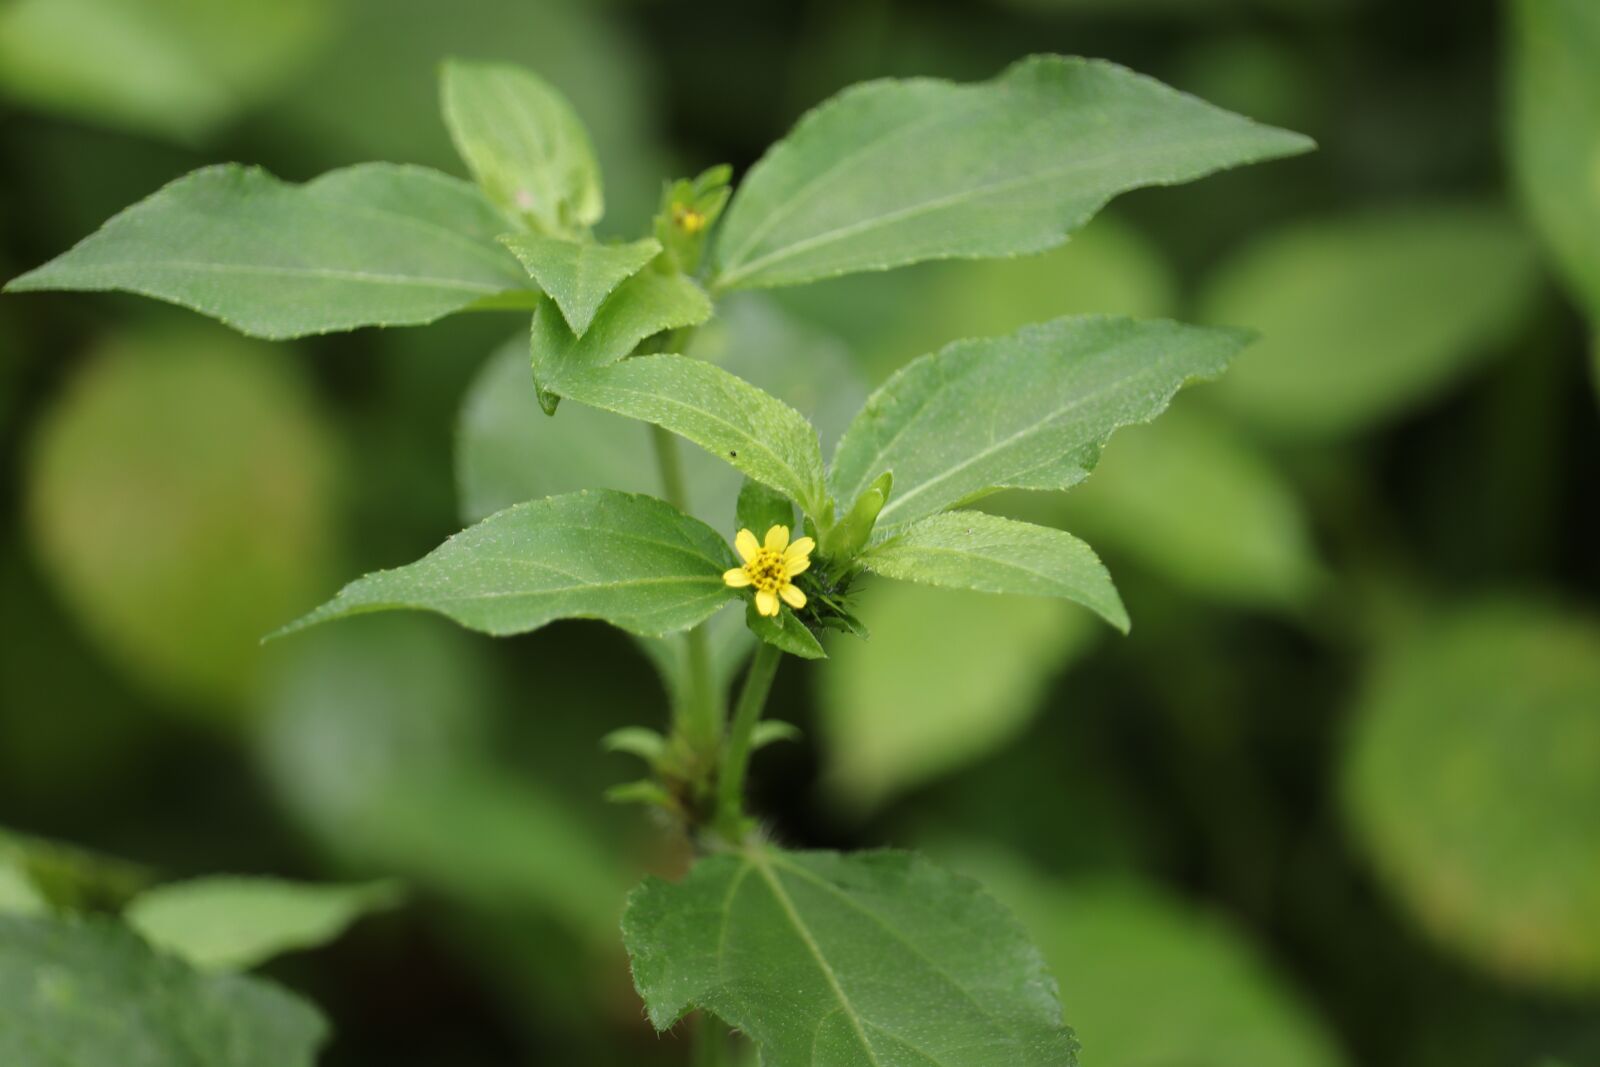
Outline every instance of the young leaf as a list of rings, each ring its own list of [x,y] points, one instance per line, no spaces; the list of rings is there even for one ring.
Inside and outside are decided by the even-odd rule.
[[[1012,917],[974,882],[952,875],[908,852],[789,853],[758,843],[741,852],[702,859],[680,885],[651,878],[631,894],[623,919],[623,939],[632,960],[634,979],[654,1026],[665,1030],[693,1006],[711,1012],[753,1039],[769,1067],[882,1067],[910,1063],[957,1067],[1066,1067],[1075,1064],[1073,1032],[1062,1024],[1053,986],[1038,953]]]
[[[625,281],[637,273],[661,251],[661,244],[651,237],[625,244],[601,244],[591,241],[578,241],[532,233],[502,235],[501,242],[514,253],[541,289],[555,301],[573,334],[582,336],[589,327],[603,300]]]
[[[817,432],[802,415],[764,391],[713,364],[683,356],[666,354],[639,357],[611,365],[573,372],[562,377],[561,393],[581,403],[656,424],[697,444],[755,480],[786,494],[808,514],[817,515],[825,498],[824,472]]]
[[[654,636],[694,626],[735,595],[720,578],[736,562],[727,542],[710,527],[651,497],[601,490],[582,492],[515,505],[458,534],[415,564],[367,575],[347,585],[334,599],[278,632],[281,636],[327,620],[373,611],[411,609],[436,611],[469,628],[497,636],[526,632],[561,618],[597,618],[639,635]]]
[[[389,882],[347,886],[298,883],[271,878],[210,877],[155,887],[131,900],[124,919],[154,946],[177,955],[202,970],[248,970],[283,952],[316,947],[336,938],[361,915],[394,905],[399,893]]]
[[[159,954],[127,928],[104,919],[64,921],[0,916],[0,1004],[5,1004],[4,1025],[0,1027],[0,1064],[21,1065],[57,1063],[74,1067],[127,1067],[132,1064],[205,1064],[209,1067],[311,1067],[328,1026],[313,1007],[275,986],[246,976],[201,974],[174,957]]]
[[[513,218],[525,219],[543,233],[569,237],[595,223],[604,212],[599,169],[585,128],[564,98],[542,80],[518,66],[447,60],[441,71],[441,105],[447,126],[463,160],[491,201]]]
[[[121,290],[161,299],[214,317],[247,334],[276,339],[375,325],[421,325],[489,299],[532,305],[527,278],[512,256],[493,241],[505,225],[479,194],[464,182],[422,168],[370,163],[334,171],[300,186],[284,183],[261,169],[229,164],[194,171],[123,211],[62,256],[7,283],[6,291],[71,290]]]
[[[836,499],[853,500],[885,470],[893,473],[893,491],[877,522],[885,531],[1001,488],[1065,489],[1083,480],[1096,463],[1102,445],[1115,429],[1155,418],[1185,382],[1218,375],[1251,336],[1241,331],[1194,327],[1161,320],[1144,322],[1112,317],[1066,317],[1025,328],[1007,337],[959,342],[908,364],[870,398],[839,444],[830,478]]]
[[[1066,532],[978,512],[957,511],[924,518],[891,538],[868,549],[857,559],[865,569],[892,578],[990,593],[1060,597],[1085,605],[1125,633],[1129,627],[1128,615],[1105,567],[1087,544]]]
[[[1013,255],[1055,247],[1118,193],[1145,186],[1182,183],[1230,166],[1305,152],[1313,144],[1303,136],[1253,123],[1108,62],[1037,55],[1015,64],[992,81],[968,86],[930,79],[876,81],[848,89],[811,112],[753,168],[734,198],[716,242],[717,285],[724,288],[795,284],[854,271],[881,269],[933,258]]]
[[[608,365],[624,358],[644,339],[662,331],[699,324],[712,316],[711,302],[694,282],[681,275],[643,271],[626,280],[602,302],[588,329],[580,337],[544,302],[534,316],[531,344],[533,374],[543,408],[552,415],[568,376],[585,368]]]

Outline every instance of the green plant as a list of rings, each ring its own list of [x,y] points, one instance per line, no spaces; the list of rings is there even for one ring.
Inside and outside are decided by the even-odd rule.
[[[715,362],[684,354],[733,291],[786,286],[939,258],[1025,255],[1058,245],[1117,193],[1307,150],[1306,138],[1252,123],[1108,63],[1046,56],[1023,60],[985,84],[885,80],[851,88],[810,113],[732,190],[727,166],[666,185],[650,235],[622,244],[593,237],[604,210],[599,170],[584,127],[563,99],[535,76],[511,67],[450,62],[442,73],[444,118],[477,186],[418,167],[362,164],[295,186],[239,165],[203,168],[128,209],[63,256],[9,283],[7,290],[127,290],[187,306],[258,337],[283,338],[372,325],[417,325],[468,309],[531,313],[531,387],[546,415],[571,419],[562,401],[648,423],[663,498],[605,487],[543,497],[498,510],[414,564],[362,577],[281,634],[347,615],[400,608],[432,610],[485,634],[521,634],[562,618],[599,618],[632,634],[661,669],[673,704],[667,732],[635,726],[609,736],[609,745],[643,758],[651,774],[611,793],[656,808],[694,844],[700,860],[679,885],[651,879],[632,894],[621,924],[637,987],[658,1028],[695,1009],[750,1036],[770,1064],[1073,1063],[1075,1047],[1040,957],[1008,913],[975,885],[908,853],[790,852],[770,842],[744,803],[751,755],[786,729],[761,717],[783,655],[822,660],[825,631],[865,637],[853,597],[868,576],[991,593],[1075,600],[1125,631],[1129,620],[1107,572],[1089,546],[1066,532],[971,509],[997,489],[1066,490],[1085,479],[1115,429],[1155,418],[1186,382],[1218,376],[1250,337],[1239,330],[1096,316],[1062,317],[999,337],[957,342],[910,363],[865,401],[826,462],[816,426],[800,411]],[[717,515],[734,539],[689,514],[700,488],[677,450],[680,436],[735,469],[744,483]],[[753,640],[754,650],[730,715],[725,683]],[[742,600],[745,628],[713,629],[712,616]],[[706,1022],[706,1061],[721,1055],[718,1023]]]

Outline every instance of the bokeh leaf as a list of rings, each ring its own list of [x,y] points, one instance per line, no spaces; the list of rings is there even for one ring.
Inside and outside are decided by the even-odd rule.
[[[149,888],[129,902],[123,918],[155,948],[171,953],[204,970],[247,970],[285,952],[317,947],[335,939],[361,916],[393,905],[399,897],[395,886],[385,883],[358,885],[323,885],[260,877],[213,876]]]
[[[493,240],[504,226],[475,190],[461,181],[422,168],[374,163],[333,171],[301,186],[284,183],[260,169],[228,164],[198,169],[126,209],[62,256],[6,284],[7,292],[50,290],[122,290],[160,299],[212,316],[249,335],[278,339],[373,325],[419,325],[491,298],[532,307],[529,282],[513,256]]]
[[[740,852],[702,859],[681,884],[649,879],[629,897],[622,927],[637,986],[656,1028],[664,1030],[693,1006],[712,1012],[750,1037],[771,1067],[869,1067],[886,1064],[1071,1066],[1076,1047],[1040,958],[1010,915],[978,886],[907,853],[790,853],[757,843]]]
[[[1084,315],[1026,327],[1008,337],[958,342],[909,364],[876,391],[838,445],[830,477],[836,499],[853,500],[885,470],[894,473],[894,490],[879,516],[880,529],[902,525],[1001,488],[1066,489],[1083,480],[1095,464],[1104,441],[1119,427],[1154,419],[1182,385],[1192,380],[1217,376],[1250,337],[1239,331]]]
[[[1258,329],[1263,338],[1231,371],[1216,392],[1237,413],[1282,436],[1322,438],[1357,432],[1414,407],[1456,381],[1507,341],[1530,308],[1538,280],[1530,242],[1512,220],[1494,208],[1433,206],[1386,211],[1304,224],[1270,234],[1217,270],[1201,299],[1203,319]]]
[[[1130,620],[1108,573],[1090,546],[1066,532],[980,512],[960,511],[931,516],[909,525],[889,539],[869,548],[858,559],[863,568],[886,577],[947,587],[1002,594],[1062,597],[1090,608],[1120,630],[1127,631]]]
[[[173,957],[158,954],[131,931],[108,920],[52,920],[0,916],[0,1003],[6,1004],[5,1025],[0,1027],[0,1062],[21,1065],[48,1062],[84,1067],[149,1067],[199,1062],[211,1067],[311,1067],[327,1027],[316,1009],[273,985],[245,976],[200,974]]]
[[[441,70],[441,106],[457,150],[488,197],[510,217],[526,219],[545,234],[568,236],[598,222],[604,209],[600,172],[586,129],[564,97],[542,79],[518,66],[447,60]]]
[[[1252,123],[1113,64],[1058,56],[1035,56],[1016,63],[990,82],[967,86],[929,79],[872,82],[847,90],[808,114],[752,171],[736,192],[715,246],[716,285],[724,288],[795,284],[854,271],[880,269],[932,258],[1011,255],[1054,247],[1116,194],[1143,186],[1181,183],[1230,166],[1307,151],[1312,143],[1302,136]]]
[[[1356,710],[1342,777],[1347,815],[1380,875],[1412,915],[1440,942],[1507,979],[1537,986],[1593,991],[1600,988],[1600,794],[1600,626],[1593,620],[1524,601],[1482,602],[1433,619],[1382,657]]]
[[[498,636],[527,632],[561,618],[596,618],[643,636],[661,636],[700,623],[735,594],[722,583],[721,573],[736,562],[727,542],[713,530],[661,500],[607,490],[588,490],[513,506],[456,535],[417,563],[368,575],[345,586],[333,600],[279,631],[280,636],[329,620],[374,611],[408,609],[436,611],[469,628]]]

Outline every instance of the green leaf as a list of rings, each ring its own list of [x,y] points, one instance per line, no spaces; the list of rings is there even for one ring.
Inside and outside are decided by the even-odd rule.
[[[764,616],[757,612],[753,601],[746,605],[746,625],[758,638],[788,653],[804,659],[826,659],[827,655],[815,635],[791,610],[781,609],[777,617]]]
[[[1062,1024],[1054,990],[1041,959],[1010,915],[975,884],[906,853],[789,853],[759,844],[740,852],[702,859],[680,885],[650,878],[631,895],[623,919],[623,937],[633,964],[634,980],[655,1026],[665,1030],[693,1006],[713,1013],[753,1039],[769,1067],[881,1067],[910,1063],[947,1067],[1069,1067],[1075,1062],[1073,1032]]]
[[[1144,322],[1108,316],[1061,317],[1002,338],[962,341],[910,363],[875,392],[839,443],[830,478],[836,499],[853,500],[885,470],[894,473],[893,493],[879,515],[878,528],[886,530],[978,498],[998,488],[1065,489],[1082,481],[1097,462],[1101,447],[1115,429],[1155,418],[1184,383],[1218,375],[1251,337],[1241,331],[1199,328],[1161,320]]]
[[[163,300],[212,316],[249,335],[277,339],[376,325],[420,325],[492,298],[507,304],[529,305],[528,280],[513,256],[493,241],[504,225],[470,185],[423,168],[372,163],[333,171],[301,186],[284,183],[259,168],[227,164],[194,171],[123,211],[62,256],[8,283],[5,291],[72,290],[122,290]]]
[[[513,506],[456,535],[417,563],[368,575],[347,585],[334,599],[278,632],[278,636],[333,619],[374,611],[409,609],[436,611],[469,628],[498,636],[527,632],[561,618],[600,618],[632,633],[651,637],[690,627],[706,619],[735,594],[723,584],[721,574],[736,562],[727,542],[712,529],[655,498],[596,489]]]
[[[603,300],[625,281],[643,269],[661,250],[661,244],[651,237],[625,244],[603,244],[525,233],[501,236],[500,241],[514,253],[541,289],[555,301],[572,332],[580,337],[588,329]]]
[[[1600,9],[1588,0],[1512,0],[1510,6],[1510,155],[1521,198],[1543,242],[1549,246],[1571,289],[1593,322],[1600,326],[1600,247],[1593,236],[1600,231],[1600,115]]]
[[[788,497],[761,483],[747,478],[742,484],[736,506],[737,520],[740,528],[750,530],[759,538],[763,538],[767,530],[776,524],[795,529],[793,505]]]
[[[641,341],[662,331],[696,325],[711,317],[711,301],[695,283],[682,275],[643,271],[628,279],[604,300],[583,337],[576,337],[566,322],[543,302],[534,316],[531,343],[533,374],[545,412],[553,414],[558,396],[572,374],[590,368],[609,365],[629,355]]]
[[[1216,391],[1219,399],[1257,424],[1285,437],[1324,437],[1357,432],[1416,406],[1462,377],[1509,340],[1530,310],[1539,283],[1532,248],[1519,226],[1495,208],[1431,206],[1320,221],[1274,232],[1219,269],[1201,298],[1203,319],[1259,329],[1262,342],[1241,358]]]
[[[717,285],[724,288],[795,284],[854,271],[881,269],[932,258],[1015,255],[1055,247],[1118,193],[1145,186],[1176,184],[1231,166],[1304,152],[1313,146],[1302,136],[1252,123],[1108,62],[1037,55],[1013,65],[992,81],[968,86],[930,79],[873,82],[851,88],[812,111],[752,169],[733,199],[716,243]]]
[[[691,441],[724,460],[745,475],[787,495],[808,515],[819,515],[827,493],[818,435],[804,416],[766,392],[715,365],[689,357],[665,354],[639,357],[608,366],[573,372],[563,377],[559,392],[581,403],[658,425]]]
[[[751,733],[751,747],[753,752],[771,744],[787,741],[798,741],[802,736],[801,731],[792,724],[781,720],[765,719],[756,724]]]
[[[525,219],[544,233],[568,237],[598,221],[604,210],[600,173],[586,129],[565,99],[544,81],[518,66],[447,60],[441,70],[441,106],[457,150],[491,201],[512,218]]]
[[[204,0],[14,0],[0,7],[0,89],[17,101],[121,128],[196,142],[262,99],[287,80],[322,42],[333,8],[322,0],[235,0],[223,6]]]
[[[19,901],[35,894],[46,909],[62,911],[117,910],[153,880],[152,872],[132,863],[59,842],[0,830],[0,878],[10,877],[10,890]]]
[[[1381,878],[1428,933],[1460,955],[1510,981],[1582,993],[1600,989],[1600,747],[1600,622],[1535,603],[1481,602],[1429,620],[1379,661],[1357,707],[1342,777],[1346,811]]]
[[[40,916],[48,914],[51,910],[49,902],[34,884],[21,864],[0,856],[0,915]]]
[[[129,930],[104,919],[58,921],[0,916],[0,1003],[5,1004],[5,1025],[0,1027],[0,1062],[18,1065],[57,1063],[74,1067],[199,1064],[209,1067],[310,1067],[326,1035],[326,1024],[314,1008],[270,983],[242,976],[199,974],[174,957],[159,955]]]
[[[196,319],[176,329],[153,329],[115,338],[78,365],[56,404],[41,421],[31,450],[29,518],[36,552],[74,618],[101,650],[134,681],[165,698],[162,705],[219,717],[239,715],[239,699],[251,691],[261,662],[260,634],[312,606],[330,578],[336,536],[336,440],[297,361]]]
[[[925,518],[862,553],[857,560],[867,570],[891,578],[990,593],[1059,597],[1085,605],[1125,633],[1129,626],[1127,613],[1105,567],[1087,544],[1066,532],[979,512],[958,511]]]
[[[162,885],[145,891],[130,902],[124,915],[127,922],[156,948],[170,952],[203,970],[248,970],[281,953],[317,947],[339,937],[348,926],[367,913],[393,906],[399,897],[396,887],[385,882],[362,885],[317,885],[270,878],[218,877]]]
[[[855,609],[874,626],[871,641],[837,641],[827,670],[818,673],[820,715],[827,759],[828,794],[858,811],[871,810],[890,798],[985,758],[1018,736],[1045,707],[1047,685],[1104,633],[1088,612],[1060,599],[1004,597],[897,582],[874,582],[863,586]]]

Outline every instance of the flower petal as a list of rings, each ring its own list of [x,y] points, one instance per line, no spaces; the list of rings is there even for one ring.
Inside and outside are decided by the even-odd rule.
[[[809,567],[811,562],[809,557],[803,555],[799,556],[786,555],[784,559],[784,568],[786,577],[792,578],[806,571]]]
[[[780,608],[778,597],[770,591],[765,589],[756,591],[755,602],[758,613],[764,616],[778,616]]]
[[[751,578],[744,568],[736,567],[725,571],[722,577],[726,585],[733,588],[742,588],[751,585]]]
[[[740,557],[747,562],[752,559],[761,546],[753,533],[747,529],[741,529],[736,536],[734,543],[736,549]]]
[[[786,584],[780,589],[780,594],[783,600],[796,610],[803,609],[807,601],[806,595],[796,586],[792,584]]]
[[[769,550],[782,553],[789,544],[789,527],[784,525],[774,525],[767,532],[765,539],[765,547]]]
[[[815,542],[812,538],[807,536],[795,540],[789,545],[784,554],[786,558],[807,556],[814,550]]]

